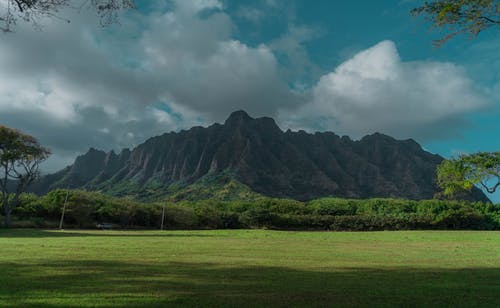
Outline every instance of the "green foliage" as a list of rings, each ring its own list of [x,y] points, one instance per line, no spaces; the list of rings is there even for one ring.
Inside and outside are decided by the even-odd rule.
[[[448,196],[452,196],[462,191],[472,189],[473,186],[474,188],[474,184],[465,177],[471,170],[461,162],[457,160],[452,159],[450,160],[444,160],[437,168],[437,180],[438,186],[442,188],[444,195]]]
[[[211,199],[228,201],[229,200],[246,200],[251,201],[260,199],[264,196],[254,192],[247,186],[235,180],[233,175],[227,172],[216,174],[209,174],[192,184],[187,186],[179,185],[171,185],[168,190],[169,195],[168,196],[169,200],[176,202],[183,200],[193,201],[200,200],[207,200]]]
[[[425,2],[423,6],[414,9],[410,12],[414,15],[424,15],[426,19],[431,22],[434,27],[445,29],[451,32],[435,42],[436,45],[441,45],[456,35],[463,33],[469,33],[472,37],[476,36],[482,31],[488,28],[500,26],[500,1],[496,0],[436,0],[438,1]]]
[[[77,190],[70,190],[68,199],[64,227],[69,228],[73,227],[84,228],[93,228],[96,224],[106,222],[121,228],[160,228],[162,209],[165,205],[165,216],[164,227],[168,229],[211,229],[234,228],[265,228],[307,230],[396,230],[419,229],[500,229],[500,205],[478,202],[443,200],[424,200],[418,201],[399,199],[353,199],[325,198],[304,202],[289,199],[263,198],[254,201],[238,200],[206,200],[154,203],[143,203],[132,199],[111,197],[100,193]],[[23,193],[19,207],[15,209],[14,214],[23,226],[30,226],[25,223],[31,221],[31,226],[57,227],[67,190],[55,190],[42,197]]]
[[[0,191],[1,203],[5,216],[5,226],[9,226],[12,209],[18,205],[20,195],[39,175],[39,166],[50,154],[49,150],[41,146],[35,138],[31,136],[14,129],[0,125]]]
[[[321,199],[313,200],[308,203],[309,207],[313,209],[314,214],[319,215],[355,215],[357,211],[357,204],[358,204],[357,200],[342,199],[336,198],[323,198]]]
[[[3,126],[0,125],[0,161],[3,165],[8,162],[14,162],[22,160],[32,160],[39,157],[44,157],[50,154],[48,150],[40,146],[37,140],[33,137],[22,133],[18,130]]]
[[[133,180],[128,180],[116,182],[112,180],[107,181],[94,188],[115,197],[130,197],[145,202],[153,202],[165,200],[173,202],[207,200],[219,200],[223,201],[236,200],[243,200],[252,201],[265,198],[264,196],[252,191],[249,187],[235,180],[234,175],[229,172],[224,172],[215,174],[208,174],[193,183],[178,182],[171,184],[167,187],[159,179],[152,179],[143,184]]]
[[[105,182],[98,187],[99,189],[107,194],[118,197],[126,197],[132,195],[138,195],[142,190],[141,185],[137,181],[131,180],[124,180],[117,183],[111,183],[111,179],[110,181]]]
[[[460,192],[470,190],[475,185],[479,185],[490,193],[494,193],[500,185],[500,152],[481,152],[473,154],[467,155],[462,155],[457,158],[453,158],[448,160],[444,160],[437,168],[437,181],[439,186],[444,190],[444,194],[448,196],[453,196]]]

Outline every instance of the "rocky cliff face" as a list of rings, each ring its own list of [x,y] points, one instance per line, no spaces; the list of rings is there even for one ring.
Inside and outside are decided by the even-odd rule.
[[[401,141],[378,133],[367,136],[358,141],[354,141],[347,137],[340,137],[330,132],[310,134],[303,132],[282,131],[271,118],[266,117],[254,119],[241,110],[231,114],[224,124],[215,124],[207,128],[196,127],[151,138],[131,151],[125,149],[118,155],[113,152],[107,153],[93,149],[76,159],[73,165],[55,174],[44,177],[36,186],[37,192],[44,192],[57,187],[78,187],[108,191],[117,191],[116,187],[134,187],[130,193],[135,193],[152,186],[167,191],[173,184],[177,187],[187,186],[205,177],[220,173],[230,174],[235,180],[250,187],[254,191],[268,196],[287,197],[304,200],[325,196],[362,198],[375,197],[398,197],[414,199],[432,198],[437,189],[435,182],[435,168],[444,158],[424,151],[413,139]],[[488,200],[481,192],[475,190],[473,199]]]

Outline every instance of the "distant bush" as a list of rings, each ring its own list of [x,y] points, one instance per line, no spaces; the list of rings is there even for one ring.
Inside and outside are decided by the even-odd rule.
[[[229,201],[205,200],[158,203],[143,203],[132,199],[111,197],[97,192],[89,192],[82,190],[69,190],[65,219],[65,227],[92,228],[98,223],[107,222],[126,228],[160,228],[162,209],[165,204],[165,214],[164,227],[170,229],[210,229],[233,228],[265,228],[307,230],[396,230],[419,229],[473,229],[500,230],[500,206],[489,203],[462,201],[430,200],[419,201],[399,199],[356,199],[324,198],[303,202],[287,199],[263,198],[252,201]],[[19,206],[15,208],[13,215],[17,218],[18,226],[41,227],[56,227],[60,217],[67,191],[58,189],[40,197],[33,194],[22,194]]]

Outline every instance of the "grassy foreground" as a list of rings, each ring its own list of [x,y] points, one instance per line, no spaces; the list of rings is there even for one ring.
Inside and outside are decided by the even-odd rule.
[[[449,306],[500,307],[500,232],[465,231],[345,232],[286,232],[254,230],[190,231],[74,231],[0,230],[0,307],[91,307],[238,306],[263,306],[282,307],[305,306],[386,306],[445,307]]]

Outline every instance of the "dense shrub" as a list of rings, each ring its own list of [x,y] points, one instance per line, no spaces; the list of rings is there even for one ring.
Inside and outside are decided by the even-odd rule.
[[[143,203],[131,199],[110,197],[99,193],[80,190],[55,190],[41,197],[31,194],[21,195],[20,205],[12,213],[17,217],[18,225],[37,227],[56,227],[68,192],[68,198],[66,206],[65,227],[77,227],[82,228],[95,227],[96,223],[107,222],[125,228],[160,228],[163,207],[165,207],[164,227],[170,229],[192,229],[201,228],[205,229],[228,228],[269,228],[303,230],[395,230],[418,229],[500,229],[500,206],[489,203],[463,201],[423,200],[419,201],[399,199],[353,199],[325,198],[304,202],[286,199],[264,198],[252,201],[228,201],[206,200],[158,203]]]

